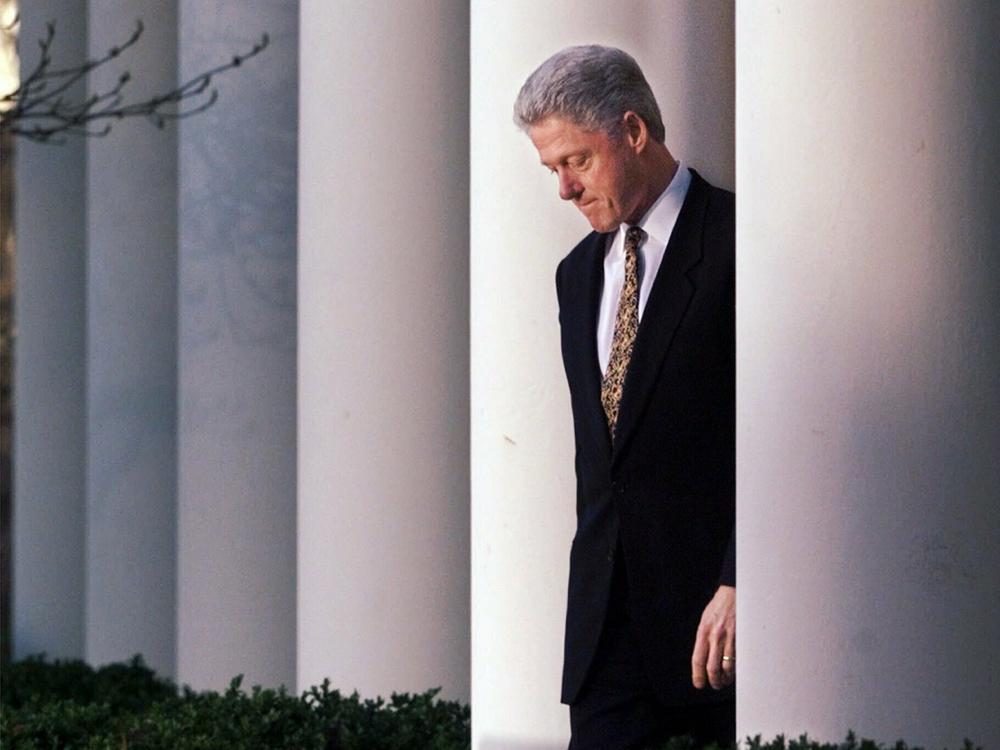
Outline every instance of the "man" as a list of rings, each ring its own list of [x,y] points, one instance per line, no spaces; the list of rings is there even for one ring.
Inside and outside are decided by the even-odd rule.
[[[562,698],[570,707],[573,750],[643,747],[673,735],[690,734],[702,742],[732,743],[735,731],[735,560],[733,540],[735,477],[734,198],[678,163],[664,144],[664,129],[657,103],[636,61],[620,50],[596,46],[566,48],[542,64],[525,82],[515,104],[515,122],[529,134],[543,165],[557,177],[560,198],[574,203],[594,229],[559,264],[556,275],[563,361],[570,388],[576,444],[577,530],[571,550]]]

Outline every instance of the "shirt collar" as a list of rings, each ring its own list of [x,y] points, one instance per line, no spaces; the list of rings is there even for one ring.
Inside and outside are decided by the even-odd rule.
[[[646,241],[642,244],[665,248],[675,223],[691,180],[691,173],[682,162],[678,161],[678,165],[672,180],[642,218],[637,225],[647,233]],[[621,236],[621,242],[613,243],[624,251],[624,236],[631,225],[622,223],[617,231]]]

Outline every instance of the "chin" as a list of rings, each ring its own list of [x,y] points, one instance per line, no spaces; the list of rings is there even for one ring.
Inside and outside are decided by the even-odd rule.
[[[608,233],[617,230],[621,222],[612,220],[602,220],[594,219],[589,221],[591,227],[596,231],[600,233]]]
[[[584,214],[593,229],[598,232],[605,233],[617,230],[621,223],[620,217],[613,215],[608,215],[608,212],[598,211],[590,214]]]

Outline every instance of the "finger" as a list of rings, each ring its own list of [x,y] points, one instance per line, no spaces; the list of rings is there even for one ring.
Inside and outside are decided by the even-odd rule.
[[[727,630],[724,642],[723,655],[732,657],[732,659],[722,661],[722,667],[724,680],[726,685],[734,684],[735,678],[736,667],[735,660],[735,633],[731,630]]]
[[[701,689],[705,687],[707,683],[706,666],[709,650],[709,645],[704,627],[700,626],[697,632],[692,658],[692,682],[695,688]]]
[[[721,633],[713,633],[708,637],[709,651],[707,659],[707,672],[709,681],[712,687],[717,690],[723,687],[722,654],[723,656]]]

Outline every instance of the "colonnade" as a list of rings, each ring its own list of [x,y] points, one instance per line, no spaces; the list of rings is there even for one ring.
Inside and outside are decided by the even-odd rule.
[[[998,564],[997,467],[998,264],[991,215],[997,205],[997,11],[991,3],[889,2],[866,4],[685,2],[325,3],[232,5],[180,0],[146,7],[147,46],[135,52],[164,81],[181,79],[270,30],[273,48],[220,82],[219,108],[165,133],[123,122],[107,140],[20,148],[15,570],[15,650],[106,661],[142,651],[159,670],[200,687],[218,687],[239,671],[251,682],[307,686],[323,680],[370,695],[435,687],[473,705],[475,748],[547,749],[565,746],[568,717],[558,702],[567,560],[574,511],[572,423],[557,342],[554,266],[588,229],[557,191],[509,114],[520,83],[543,58],[565,45],[595,41],[627,48],[644,68],[661,105],[672,152],[738,196],[738,732],[841,738],[850,727],[867,736],[934,746],[998,742],[992,614]],[[21,35],[30,39],[58,11],[69,58],[100,50],[132,25],[114,4],[51,2],[24,7]]]
[[[295,676],[295,180],[298,14],[294,5],[196,2],[87,3],[50,1],[21,4],[22,70],[31,70],[46,21],[55,21],[54,66],[70,68],[124,43],[143,19],[143,36],[115,64],[98,68],[71,97],[108,91],[125,69],[132,74],[124,93],[130,102],[157,94],[249,50],[266,29],[272,41],[261,57],[215,79],[220,101],[206,113],[159,128],[142,119],[118,121],[105,138],[67,137],[62,144],[19,143],[16,198],[18,243],[13,622],[15,656],[45,651],[50,657],[81,657],[97,664],[141,654],[158,672],[200,688],[224,686],[235,673],[264,684],[293,683]]]

